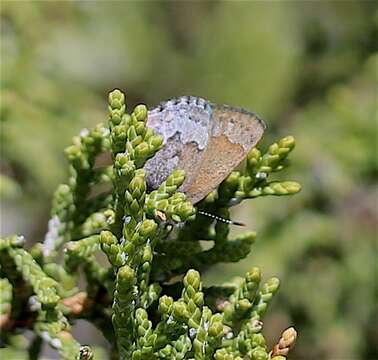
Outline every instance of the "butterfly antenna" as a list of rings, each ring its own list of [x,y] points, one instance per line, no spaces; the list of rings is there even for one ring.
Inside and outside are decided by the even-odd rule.
[[[228,224],[240,226],[246,226],[244,223],[235,221],[228,219],[223,218],[216,215],[205,212],[201,210],[199,210],[198,213],[202,215],[206,216],[221,222]]]

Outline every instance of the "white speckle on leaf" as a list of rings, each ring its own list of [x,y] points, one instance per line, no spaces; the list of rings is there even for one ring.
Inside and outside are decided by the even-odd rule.
[[[109,129],[104,127],[105,128],[101,128],[102,135],[103,137],[107,137],[110,133],[110,130]]]
[[[190,328],[189,331],[189,335],[192,339],[197,333],[197,330],[194,328]]]
[[[48,257],[55,248],[55,245],[59,237],[59,229],[61,225],[60,218],[56,215],[55,215],[49,220],[48,225],[48,230],[45,236],[44,242],[43,245],[43,255]]]
[[[86,128],[85,128],[81,130],[79,134],[81,137],[85,137],[89,135],[89,130]]]
[[[230,339],[234,337],[232,336],[234,336],[232,331],[229,332],[225,335],[226,339]]]
[[[208,330],[209,326],[209,322],[207,321],[205,321],[203,325],[203,326],[206,332]]]
[[[229,200],[229,206],[234,206],[240,203],[242,199],[240,198],[235,197]]]
[[[37,311],[41,309],[41,305],[36,296],[31,296],[28,301],[29,306],[31,311]]]
[[[60,339],[56,338],[54,338],[50,343],[52,347],[59,348],[57,349],[61,348],[62,344]]]
[[[256,174],[256,178],[259,179],[266,179],[267,177],[267,173],[263,172],[259,172]]]

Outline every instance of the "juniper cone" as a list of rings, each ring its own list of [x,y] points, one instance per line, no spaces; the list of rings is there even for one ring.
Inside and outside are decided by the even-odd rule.
[[[54,195],[48,231],[43,242],[34,245],[30,251],[25,250],[22,236],[11,236],[0,240],[1,289],[0,320],[2,345],[14,352],[16,335],[31,329],[34,336],[25,349],[31,359],[41,358],[41,349],[44,341],[59,352],[62,359],[92,359],[96,350],[89,344],[80,344],[73,337],[71,331],[76,319],[85,319],[97,326],[111,346],[111,359],[202,359],[233,360],[284,359],[294,344],[296,333],[293,328],[286,330],[273,350],[269,353],[263,333],[263,316],[279,286],[279,279],[273,278],[263,283],[261,270],[252,266],[238,285],[206,288],[202,285],[200,272],[218,262],[237,262],[248,255],[256,238],[255,232],[247,232],[233,239],[229,238],[229,223],[218,222],[213,226],[214,219],[196,215],[198,209],[220,217],[229,218],[229,207],[246,199],[269,195],[290,195],[300,191],[300,185],[292,181],[279,181],[270,178],[287,166],[287,157],[294,148],[294,137],[286,137],[271,145],[266,152],[256,149],[251,150],[247,157],[245,169],[231,172],[223,182],[202,201],[195,206],[178,190],[185,179],[185,173],[178,168],[154,191],[147,191],[144,164],[162,147],[162,138],[146,127],[147,109],[141,104],[129,113],[126,105],[125,96],[119,89],[109,93],[108,125],[100,124],[93,129],[83,130],[66,150],[69,167],[69,176],[66,183],[60,185]],[[95,167],[96,158],[106,152],[111,152],[112,164],[104,168]],[[215,244],[205,251],[199,241],[211,241]],[[79,273],[84,275],[86,289],[79,289]],[[101,251],[109,261],[99,261],[97,256]],[[105,193],[95,192],[99,188],[107,188],[112,190]]]

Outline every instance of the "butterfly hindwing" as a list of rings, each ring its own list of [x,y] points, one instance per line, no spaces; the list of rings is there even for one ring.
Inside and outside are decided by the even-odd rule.
[[[187,195],[187,198],[194,204],[199,201],[218,186],[227,176],[233,169],[237,167],[246,156],[249,151],[255,146],[262,136],[265,126],[263,122],[254,114],[241,109],[236,109],[226,106],[212,105],[213,110],[211,120],[212,126],[211,137],[195,179],[184,191]]]

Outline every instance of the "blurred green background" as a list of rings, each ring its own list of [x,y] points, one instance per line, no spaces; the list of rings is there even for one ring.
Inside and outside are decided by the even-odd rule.
[[[152,106],[165,99],[181,95],[197,95],[215,102],[244,107],[257,112],[269,125],[261,147],[286,135],[296,136],[297,147],[291,156],[292,167],[283,175],[301,182],[303,190],[299,195],[287,198],[258,198],[235,208],[234,218],[248,223],[248,229],[257,229],[259,237],[251,255],[239,264],[223,264],[205,274],[206,283],[220,283],[245,272],[252,266],[260,266],[265,276],[276,275],[282,280],[282,287],[265,321],[265,332],[272,343],[284,328],[294,324],[299,333],[298,343],[290,359],[378,359],[377,208],[377,3],[372,1],[324,1],[240,2],[205,1],[149,2],[115,1],[35,2],[1,1],[1,214],[2,236],[15,232],[25,234],[31,243],[42,239],[46,228],[52,194],[58,183],[64,181],[67,169],[63,149],[82,128],[106,121],[107,92],[116,87],[125,90],[129,107],[141,102]]]

